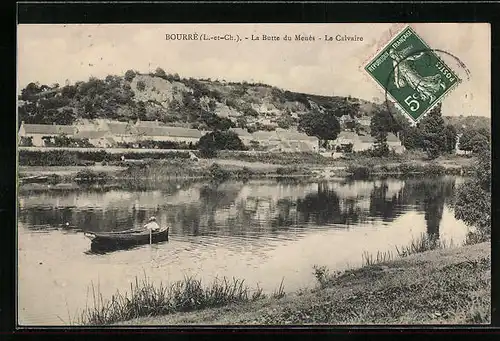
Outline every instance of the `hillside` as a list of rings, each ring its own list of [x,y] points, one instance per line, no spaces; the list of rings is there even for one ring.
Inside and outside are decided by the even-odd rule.
[[[57,84],[50,86],[31,83],[21,92],[19,104],[19,122],[71,124],[81,119],[105,118],[122,121],[135,120],[157,120],[169,125],[202,129],[232,127],[239,127],[251,130],[272,130],[277,127],[288,128],[296,125],[300,115],[311,110],[330,110],[339,117],[347,113],[355,117],[370,116],[377,105],[373,103],[351,97],[323,96],[293,92],[264,84],[236,83],[206,79],[202,80],[181,78],[177,75],[166,74],[160,69],[153,73],[144,75],[130,70],[123,76],[108,76],[104,79],[91,78],[86,82],[78,82],[61,87]]]
[[[234,127],[244,128],[251,132],[259,130],[273,130],[277,127],[285,128],[296,127],[301,114],[314,110],[331,112],[339,117],[345,114],[359,118],[364,131],[369,133],[370,118],[377,109],[383,109],[381,105],[357,98],[334,96],[323,96],[293,92],[261,83],[233,82],[205,79],[181,78],[176,74],[167,74],[158,68],[155,73],[143,74],[130,70],[123,76],[108,76],[104,79],[91,78],[85,82],[78,82],[61,87],[57,84],[50,86],[31,83],[22,90],[19,100],[19,122],[49,124],[71,124],[83,119],[103,118],[122,121],[136,120],[149,121],[157,120],[168,125],[207,130]],[[465,127],[490,129],[490,118],[473,116],[445,117],[446,123],[452,124],[459,132]],[[409,123],[399,114],[396,119],[402,127]]]
[[[462,132],[470,129],[478,131],[479,130],[483,130],[491,133],[491,119],[487,117],[475,116],[464,116],[444,116],[445,122],[447,124],[451,124],[455,128],[457,132]]]

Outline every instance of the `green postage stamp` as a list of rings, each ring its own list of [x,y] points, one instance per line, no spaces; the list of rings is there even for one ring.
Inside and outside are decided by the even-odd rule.
[[[416,124],[422,117],[448,93],[461,82],[453,70],[447,66],[429,46],[408,26],[396,36],[365,66],[365,70],[371,75],[384,90],[387,97],[392,98],[401,111],[409,117]]]

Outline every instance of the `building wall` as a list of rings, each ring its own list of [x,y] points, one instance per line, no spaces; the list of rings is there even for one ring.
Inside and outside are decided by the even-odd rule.
[[[150,140],[168,142],[166,141],[174,142],[178,142],[193,143],[193,144],[198,142],[200,138],[184,137],[164,136],[144,136],[143,135],[142,140]]]
[[[405,148],[401,143],[395,142],[389,142],[388,145],[389,149],[394,151],[399,154],[403,153],[406,149]]]
[[[42,134],[32,134],[30,135],[26,135],[24,136],[31,137],[32,137],[32,140],[33,146],[42,147],[44,146],[44,142],[42,139],[43,136],[46,136]]]

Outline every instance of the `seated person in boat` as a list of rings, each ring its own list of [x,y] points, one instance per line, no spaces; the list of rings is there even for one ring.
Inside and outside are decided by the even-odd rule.
[[[148,223],[143,227],[147,230],[156,231],[160,230],[160,227],[156,221],[156,219],[153,215],[153,217],[150,217]]]

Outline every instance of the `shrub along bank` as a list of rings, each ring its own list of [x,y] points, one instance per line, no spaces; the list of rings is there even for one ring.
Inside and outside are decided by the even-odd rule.
[[[189,152],[141,152],[109,153],[103,150],[99,151],[81,151],[61,150],[39,151],[35,151],[19,150],[19,166],[72,166],[85,165],[86,162],[105,162],[120,161],[123,155],[126,159],[140,160],[138,159],[188,159],[190,156]]]

